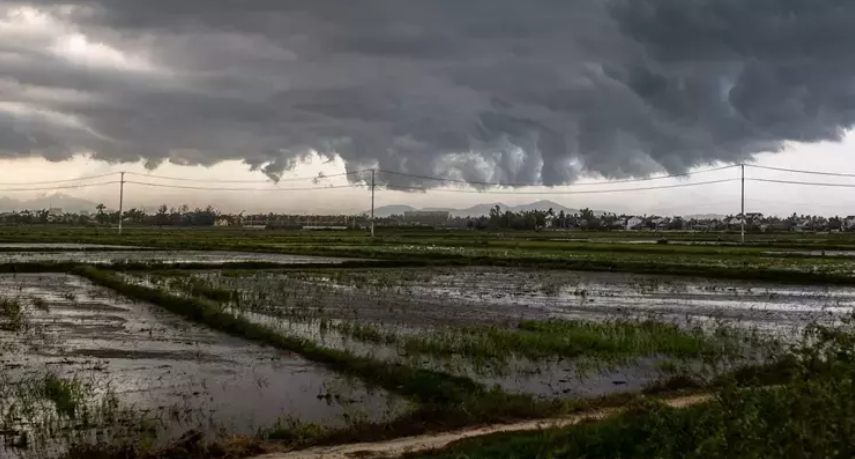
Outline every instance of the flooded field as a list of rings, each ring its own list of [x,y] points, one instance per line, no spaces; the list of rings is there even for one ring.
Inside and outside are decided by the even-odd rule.
[[[781,256],[792,255],[798,255],[816,257],[832,257],[855,258],[855,250],[792,250],[782,251],[770,251],[765,253],[769,255]]]
[[[113,250],[101,252],[93,251],[56,250],[58,251],[18,252],[0,252],[0,263],[55,262],[75,262],[97,264],[106,264],[120,262],[154,262],[177,263],[195,263],[216,264],[232,262],[262,262],[286,264],[326,263],[335,264],[347,260],[342,258],[261,253],[234,252],[220,251],[201,251],[131,250],[127,251]]]
[[[136,282],[223,304],[230,312],[292,336],[299,336],[327,346],[377,358],[448,372],[511,391],[550,397],[565,395],[602,395],[620,391],[637,390],[693,363],[703,352],[703,340],[695,330],[733,329],[746,337],[756,334],[793,338],[810,322],[832,322],[855,306],[855,289],[789,286],[662,276],[485,268],[344,270],[330,269],[301,272],[253,271],[224,271],[135,275]],[[652,344],[648,352],[587,355],[575,351],[569,337],[584,342],[599,333],[615,340],[637,339],[644,344],[657,338],[639,337],[637,333],[678,334],[665,325],[652,325],[650,330],[622,327],[622,322],[643,323],[653,320],[687,330],[688,336],[675,336],[674,340],[687,345]],[[531,352],[501,347],[516,342],[533,347]],[[605,341],[590,344],[593,349],[612,346]]]
[[[686,277],[593,272],[553,271],[489,268],[454,268],[450,269],[424,269],[330,270],[303,272],[262,271],[235,273],[225,271],[196,271],[191,277],[214,287],[238,292],[242,304],[283,309],[309,307],[321,310],[324,317],[371,322],[391,322],[417,328],[427,325],[449,325],[505,322],[509,320],[582,319],[599,319],[621,317],[654,317],[682,321],[724,321],[734,326],[759,329],[777,333],[790,333],[816,321],[828,321],[855,309],[855,287],[805,286]]]
[[[45,249],[68,250],[101,249],[146,249],[142,247],[120,245],[98,244],[78,243],[0,243],[0,249]]]
[[[7,445],[20,445],[21,437],[32,439],[50,430],[60,432],[82,430],[94,435],[100,427],[95,418],[110,424],[116,423],[116,413],[125,413],[132,423],[165,430],[166,439],[193,429],[213,435],[223,430],[233,434],[250,434],[276,425],[278,421],[292,419],[323,424],[342,424],[345,418],[381,419],[401,412],[405,404],[379,389],[369,389],[358,381],[347,379],[299,357],[193,325],[155,306],[131,301],[79,278],[60,274],[36,274],[28,275],[0,275],[0,435]],[[58,386],[80,394],[77,416],[61,417],[63,406],[54,398]],[[45,395],[57,405],[46,412],[20,408],[28,403],[44,404],[38,394]],[[99,418],[90,413],[102,413],[109,404],[110,414]],[[81,422],[80,412],[85,408],[88,422]]]

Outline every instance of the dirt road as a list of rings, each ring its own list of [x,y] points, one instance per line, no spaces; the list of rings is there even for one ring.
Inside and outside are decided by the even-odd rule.
[[[398,457],[406,453],[423,452],[440,449],[460,440],[499,433],[533,431],[544,429],[567,427],[588,420],[600,420],[621,412],[621,408],[611,408],[568,417],[537,420],[511,424],[503,424],[429,435],[402,438],[374,443],[361,443],[311,448],[303,450],[259,456],[253,459],[357,459],[390,458]],[[670,399],[663,401],[669,406],[677,408],[691,406],[709,400],[709,395],[695,395]]]

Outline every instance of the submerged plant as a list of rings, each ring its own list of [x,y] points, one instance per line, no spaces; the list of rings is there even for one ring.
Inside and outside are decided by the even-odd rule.
[[[2,298],[0,301],[0,330],[11,332],[20,332],[26,329],[27,323],[25,312],[22,303],[16,299]]]

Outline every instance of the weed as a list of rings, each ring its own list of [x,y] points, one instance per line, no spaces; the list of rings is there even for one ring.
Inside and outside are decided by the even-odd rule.
[[[2,298],[0,301],[0,330],[11,332],[22,332],[27,328],[28,324],[25,312],[22,304],[17,299]]]
[[[672,408],[650,401],[634,405],[622,414],[602,421],[566,428],[519,434],[503,434],[462,442],[443,451],[408,456],[426,458],[457,458],[590,457],[725,458],[741,457],[770,458],[817,457],[853,457],[855,449],[849,440],[855,433],[851,415],[855,407],[855,331],[851,325],[845,330],[813,327],[805,333],[805,339],[788,360],[793,374],[784,384],[758,389],[745,389],[734,378],[726,378],[716,387],[713,401],[689,408]]]
[[[43,298],[40,297],[36,297],[32,299],[32,304],[35,309],[46,312],[49,312],[49,305],[47,301]]]
[[[72,379],[64,379],[59,377],[52,373],[48,373],[40,383],[38,389],[43,393],[39,394],[44,398],[53,402],[58,413],[71,419],[75,419],[79,408],[84,401],[85,393],[85,388],[80,380]]]

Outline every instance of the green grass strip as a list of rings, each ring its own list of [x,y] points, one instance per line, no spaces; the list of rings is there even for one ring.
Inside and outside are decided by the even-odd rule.
[[[326,365],[336,371],[357,376],[369,383],[378,385],[390,391],[410,397],[419,402],[448,404],[461,403],[471,398],[481,396],[487,392],[483,386],[469,379],[434,371],[378,361],[358,356],[348,352],[320,346],[306,339],[285,336],[269,328],[222,311],[211,304],[194,299],[177,297],[156,289],[126,283],[112,273],[91,267],[82,267],[73,271],[96,284],[109,288],[134,299],[150,302],[192,321],[229,334],[297,353],[310,360]]]

